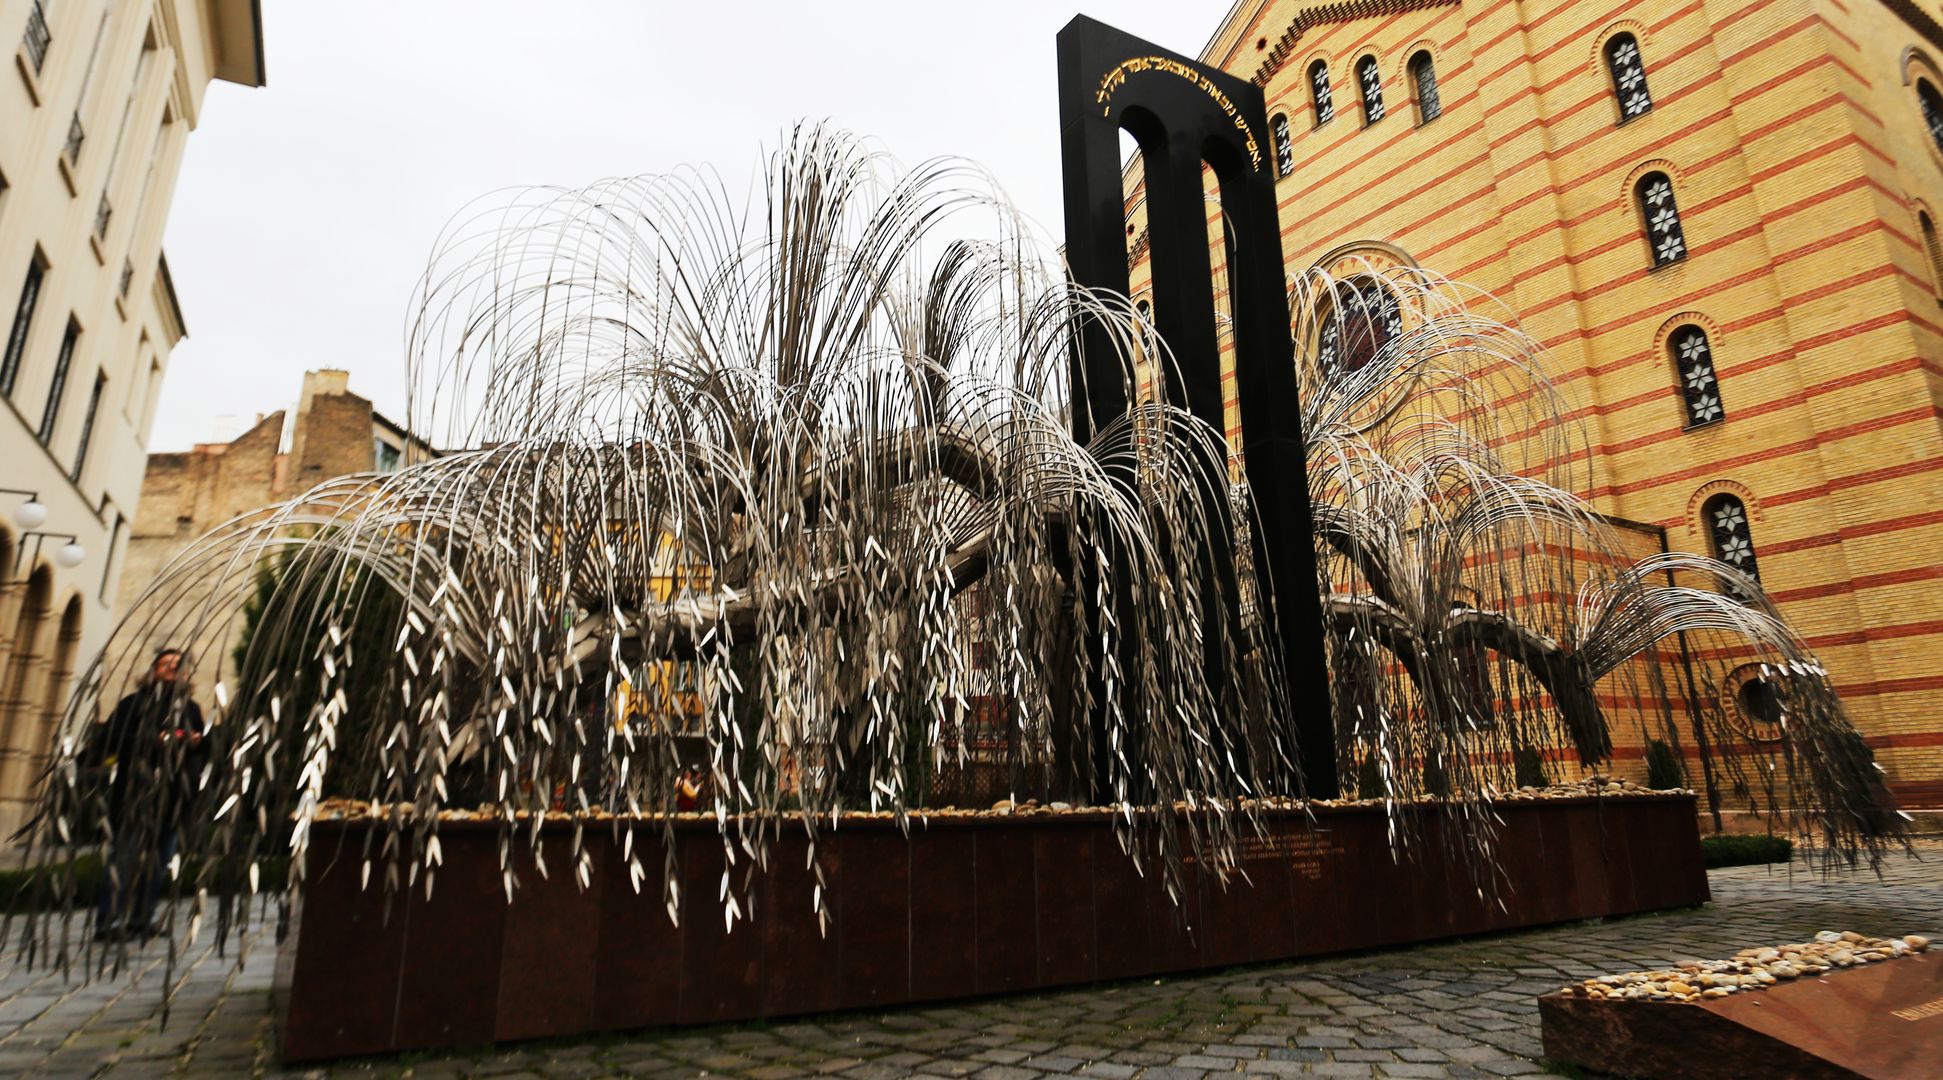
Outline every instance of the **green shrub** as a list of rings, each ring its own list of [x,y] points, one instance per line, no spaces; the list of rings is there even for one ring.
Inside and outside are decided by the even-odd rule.
[[[1714,835],[1701,838],[1701,849],[1705,866],[1709,868],[1777,863],[1786,863],[1791,857],[1792,841],[1787,838],[1769,835]]]
[[[1549,779],[1545,771],[1543,759],[1537,748],[1527,746],[1520,749],[1516,752],[1514,759],[1515,782],[1518,787],[1544,787],[1549,785]]]
[[[1447,771],[1443,766],[1439,757],[1434,754],[1426,758],[1423,771],[1423,790],[1428,795],[1446,799],[1451,794],[1450,779]]]
[[[1685,787],[1685,776],[1678,757],[1667,742],[1655,739],[1650,742],[1646,755],[1647,773],[1647,786],[1652,789],[1663,790],[1677,789]]]
[[[73,907],[87,907],[95,901],[100,885],[102,866],[98,855],[84,855],[68,863],[52,864],[0,871],[0,913],[18,913],[59,908],[63,894]]]
[[[96,902],[104,870],[98,855],[88,854],[67,862],[0,871],[0,913],[23,913],[31,911],[57,910],[63,906],[84,910]],[[213,896],[247,891],[247,864],[235,858],[223,860],[205,883]],[[257,890],[261,893],[281,892],[287,885],[288,858],[262,859]],[[194,863],[185,863],[181,873],[192,876]]]
[[[1375,756],[1371,755],[1363,760],[1359,767],[1357,777],[1358,797],[1364,799],[1381,799],[1387,797],[1388,793],[1387,785]]]

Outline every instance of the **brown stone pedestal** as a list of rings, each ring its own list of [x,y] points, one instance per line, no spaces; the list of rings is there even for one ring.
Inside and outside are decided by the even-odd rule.
[[[453,822],[440,826],[443,861],[431,900],[419,889],[391,900],[358,884],[368,824],[319,821],[312,830],[308,885],[279,960],[280,1052],[290,1061],[665,1025],[699,1024],[914,1003],[1276,960],[1705,902],[1708,898],[1692,795],[1504,801],[1496,854],[1505,876],[1495,897],[1481,897],[1443,812],[1423,811],[1411,851],[1393,857],[1385,813],[1371,805],[1269,813],[1267,838],[1248,837],[1240,853],[1248,880],[1193,873],[1177,907],[1151,867],[1144,877],[1121,851],[1106,813],[914,819],[908,839],[888,821],[848,820],[818,842],[831,925],[819,933],[802,835],[785,830],[755,886],[755,918],[726,929],[718,894],[725,856],[713,821],[677,822],[673,855],[683,897],[678,926],[663,907],[659,876],[665,858],[658,824],[637,828],[636,851],[655,878],[631,889],[609,827],[587,826],[595,874],[590,889],[578,889],[567,861],[571,824],[547,824],[548,877],[542,880],[522,853],[516,901],[503,897],[495,825]]]
[[[1736,1076],[1934,1080],[1943,1076],[1943,955],[1931,952],[1780,984],[1771,988],[1698,1003],[1599,1000],[1555,994],[1539,998],[1545,1055],[1549,1060],[1647,1080]]]

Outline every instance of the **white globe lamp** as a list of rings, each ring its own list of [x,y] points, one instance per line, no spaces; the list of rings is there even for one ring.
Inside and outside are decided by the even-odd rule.
[[[72,569],[79,566],[86,558],[85,548],[77,542],[71,541],[58,549],[54,554],[54,560],[58,566],[67,569]]]
[[[11,518],[17,526],[24,530],[38,529],[46,522],[48,515],[48,507],[36,499],[30,499],[15,507]]]

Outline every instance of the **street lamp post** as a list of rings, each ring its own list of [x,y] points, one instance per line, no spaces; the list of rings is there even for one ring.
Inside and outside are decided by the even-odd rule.
[[[11,574],[4,584],[10,585],[22,582],[21,568],[26,562],[26,540],[31,537],[34,541],[34,559],[38,560],[44,540],[63,539],[68,541],[55,551],[53,557],[56,564],[65,569],[77,568],[86,558],[86,551],[76,534],[46,531],[39,528],[47,522],[48,508],[39,499],[37,492],[31,490],[0,488],[0,494],[25,495],[28,499],[15,507],[11,517],[14,523],[23,530]]]

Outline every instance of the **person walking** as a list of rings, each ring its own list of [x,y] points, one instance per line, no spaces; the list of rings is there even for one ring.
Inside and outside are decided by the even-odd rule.
[[[208,759],[204,718],[181,676],[182,650],[166,648],[159,650],[136,690],[121,699],[106,721],[91,730],[84,763],[105,774],[108,856],[98,895],[94,934],[99,941],[152,936],[160,931],[151,922],[167,868],[177,853],[180,827],[197,792]]]

